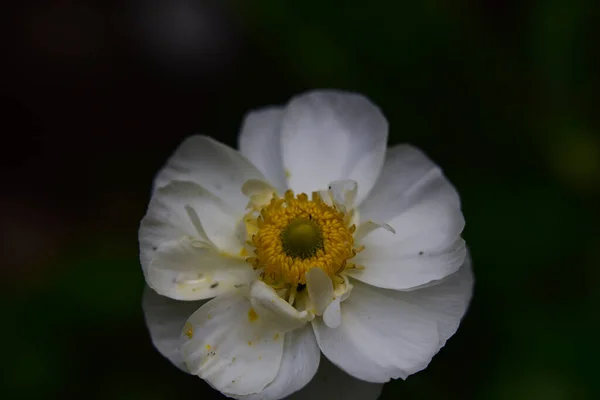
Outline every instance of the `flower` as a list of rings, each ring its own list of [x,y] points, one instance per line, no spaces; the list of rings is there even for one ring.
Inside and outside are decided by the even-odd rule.
[[[141,265],[148,285],[143,302],[151,338],[159,351],[182,370],[199,376],[228,397],[251,399],[280,399],[302,389],[318,374],[308,389],[352,397],[377,398],[382,383],[423,370],[457,328],[470,302],[473,280],[468,253],[461,235],[464,225],[458,194],[436,165],[413,146],[399,145],[386,150],[388,123],[378,108],[362,95],[336,91],[314,91],[294,97],[287,105],[250,112],[244,120],[239,140],[239,152],[202,135],[186,139],[155,178],[155,189],[139,231]],[[318,386],[328,378],[328,387]],[[346,372],[336,372],[332,364]]]

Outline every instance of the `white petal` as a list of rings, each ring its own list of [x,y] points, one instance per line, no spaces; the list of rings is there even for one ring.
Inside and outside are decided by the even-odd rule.
[[[358,189],[357,182],[350,180],[343,180],[341,181],[335,181],[330,183],[327,190],[323,190],[319,191],[321,197],[325,203],[331,206],[335,206],[339,211],[346,212],[352,210],[354,207]]]
[[[395,235],[383,229],[374,230],[359,243],[366,247],[352,261],[365,268],[349,270],[348,275],[375,286],[399,290],[410,289],[442,278],[457,271],[464,261],[466,250],[464,242],[460,237],[464,224],[463,214],[454,205],[427,199],[411,207],[390,221],[389,225],[395,230]]]
[[[361,223],[358,227],[354,236],[355,242],[358,243],[362,243],[365,237],[369,235],[372,232],[377,229],[384,229],[392,234],[396,233],[394,229],[389,225],[385,223],[379,223],[369,220]]]
[[[431,284],[424,288],[407,292],[403,292],[402,296],[408,301],[421,307],[431,313],[438,323],[438,330],[440,334],[440,348],[443,347],[447,339],[451,337],[457,330],[461,320],[468,308],[472,295],[474,280],[470,257],[468,253],[464,263],[458,271],[435,284]]]
[[[272,107],[249,112],[244,119],[238,140],[240,153],[253,163],[278,190],[283,193],[287,187],[286,179],[282,160],[280,131],[283,109]]]
[[[319,366],[320,360],[320,351],[316,342],[311,326],[308,325],[302,328],[292,331],[285,334],[283,355],[279,371],[273,382],[272,382],[260,393],[253,395],[239,397],[245,400],[264,400],[281,399],[301,389],[307,385],[315,375]],[[304,399],[313,399],[313,397],[304,397]]]
[[[258,276],[250,265],[241,259],[223,256],[211,248],[197,248],[191,240],[184,239],[167,242],[159,247],[145,273],[147,284],[161,295],[180,300],[199,300],[216,296],[240,286],[249,284]]]
[[[241,291],[233,291],[210,300],[190,317],[184,327],[181,337],[182,342],[181,351],[185,362],[190,372],[204,379],[213,387],[222,392],[238,396],[258,393],[274,380],[279,370],[283,352],[284,334],[280,334],[261,319],[252,318],[250,302]]]
[[[313,268],[306,273],[306,286],[314,311],[315,315],[322,315],[327,307],[332,301],[334,298],[334,288],[330,277],[322,270],[318,268]]]
[[[460,208],[460,202],[457,192],[438,167],[419,150],[409,145],[399,145],[388,149],[384,165],[376,184],[368,197],[360,207],[361,220],[369,220],[387,222],[411,207],[425,200],[433,200]]]
[[[321,357],[321,361],[316,375],[305,388],[285,399],[288,400],[349,400],[377,400],[383,388],[383,384],[366,382],[355,378],[349,375],[339,368],[334,365],[324,357]]]
[[[202,187],[191,182],[173,181],[166,186],[157,190],[154,194],[148,207],[147,213],[142,220],[139,231],[140,251],[140,257],[143,268],[147,267],[152,259],[154,251],[163,243],[185,237],[193,238],[232,253],[236,253],[241,250],[242,244],[236,236],[237,223],[242,217],[244,212],[243,208],[239,210],[234,209]]]
[[[195,182],[216,196],[222,199],[237,210],[244,210],[247,200],[240,190],[245,181],[252,179],[265,180],[261,172],[237,151],[206,136],[197,135],[186,138],[168,161],[164,169],[159,172],[155,179],[155,188],[157,189],[166,185],[174,180]]]
[[[159,352],[176,366],[185,372],[188,372],[180,352],[180,335],[186,321],[191,315],[205,303],[205,301],[176,301],[163,296],[158,295],[155,291],[146,286],[143,293],[142,304],[146,323],[149,330],[151,339],[153,344]]]
[[[427,311],[403,298],[403,293],[376,288],[356,281],[352,293],[342,305],[342,324],[336,328],[330,328],[318,317],[312,322],[319,346],[328,359],[354,377],[371,382],[386,382],[392,378],[405,378],[409,375],[425,368],[439,348],[440,339],[437,322]]]
[[[274,195],[278,190],[272,186],[268,183],[263,181],[255,180],[250,180],[245,182],[241,189],[243,194],[249,198],[249,202],[247,208],[253,207],[257,211],[258,211],[269,204]]]
[[[289,169],[288,186],[296,192],[309,193],[327,188],[330,182],[349,179],[358,182],[357,205],[361,202],[374,185],[383,164],[388,132],[388,123],[378,107],[364,96],[347,92],[331,91],[315,91],[300,95],[292,99],[286,108],[282,120],[281,140],[284,168]]]
[[[250,293],[250,300],[257,315],[256,318],[266,319],[271,325],[276,326],[279,331],[285,332],[302,327],[313,317],[306,311],[298,311],[287,302],[277,295],[275,290],[260,280],[257,280],[251,284]]]
[[[323,320],[326,325],[330,328],[337,328],[341,323],[341,306],[340,308],[341,297],[337,297],[328,305],[323,315]]]
[[[351,284],[350,280],[346,274],[342,274],[343,282],[343,283],[336,286],[334,290],[335,294],[336,297],[340,297],[340,301],[342,302],[346,300],[350,295],[352,291],[353,287],[352,282]]]

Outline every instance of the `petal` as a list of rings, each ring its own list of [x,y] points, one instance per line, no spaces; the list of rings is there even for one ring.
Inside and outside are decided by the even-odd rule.
[[[240,190],[245,181],[252,179],[265,179],[256,167],[235,150],[208,137],[200,135],[195,135],[185,139],[168,161],[165,167],[158,174],[155,179],[155,188],[157,189],[166,185],[173,180],[195,182],[237,210],[244,210],[247,200]]]
[[[318,268],[313,268],[306,273],[306,287],[316,315],[322,315],[327,307],[332,301],[334,298],[334,290],[332,282],[329,276],[322,270]]]
[[[184,372],[188,372],[180,352],[180,335],[186,321],[191,315],[205,303],[205,301],[176,301],[163,296],[158,295],[155,291],[146,286],[144,290],[142,301],[142,307],[144,312],[146,324],[149,330],[150,336],[153,344],[160,353]]]
[[[371,382],[386,382],[393,378],[405,378],[409,375],[425,368],[439,348],[440,339],[436,320],[427,311],[403,298],[404,293],[376,288],[356,281],[352,293],[342,305],[342,324],[336,328],[329,328],[319,317],[312,321],[319,347],[328,359],[354,377]]]
[[[339,368],[334,365],[325,357],[321,357],[319,368],[315,376],[306,387],[290,396],[285,400],[329,400],[333,399],[356,400],[376,400],[379,396],[383,388],[383,384],[366,382],[355,378],[349,375]]]
[[[389,225],[385,223],[379,223],[369,220],[365,221],[359,225],[354,236],[355,242],[359,243],[363,242],[366,236],[367,236],[372,232],[377,229],[383,229],[393,234],[396,234],[396,231]]]
[[[343,281],[341,284],[337,285],[335,289],[334,288],[335,295],[336,297],[340,297],[340,301],[342,302],[346,300],[350,295],[352,291],[353,287],[353,285],[350,281],[346,274],[342,274]]]
[[[285,332],[302,327],[313,317],[306,311],[298,311],[287,302],[277,295],[275,290],[260,280],[257,280],[252,283],[250,290],[250,300],[254,310],[256,319],[263,318],[267,320],[269,324],[277,327],[278,331]]]
[[[198,248],[190,239],[184,239],[167,242],[159,247],[144,274],[148,285],[161,295],[180,300],[198,300],[213,297],[240,286],[249,284],[256,279],[257,274],[250,265],[241,259],[223,256],[211,248]]]
[[[358,191],[358,185],[356,181],[350,180],[344,180],[340,181],[335,181],[330,183],[329,187],[336,204],[337,205],[343,207],[344,212],[353,208],[356,198]]]
[[[252,208],[257,211],[259,211],[264,207],[268,205],[273,197],[273,195],[277,193],[277,189],[272,186],[268,183],[263,181],[255,180],[248,180],[242,187],[242,193],[249,198],[249,202],[246,208]]]
[[[399,145],[388,149],[382,171],[370,194],[360,207],[361,219],[385,222],[389,221],[414,205],[428,199],[451,205],[460,209],[460,201],[456,190],[443,174],[441,169],[437,166],[418,149],[409,145]]]
[[[316,342],[311,326],[308,325],[302,328],[292,331],[285,334],[283,354],[280,368],[278,373],[274,380],[260,393],[254,395],[239,397],[245,400],[262,400],[281,399],[301,389],[307,385],[315,375],[319,367],[320,359],[320,351]],[[305,399],[314,397],[302,397]]]
[[[468,308],[472,295],[474,283],[474,278],[472,270],[472,262],[468,252],[465,261],[459,271],[434,284],[431,284],[426,287],[408,292],[403,292],[403,298],[412,303],[416,304],[425,309],[437,320],[440,337],[440,348],[443,347],[447,339],[451,337],[457,330],[461,320]]]
[[[146,214],[141,222],[139,232],[141,267],[146,268],[152,259],[154,252],[163,243],[185,237],[193,238],[232,253],[238,253],[243,245],[236,236],[237,223],[243,217],[244,209],[236,210],[200,186],[192,182],[172,181],[167,186],[157,189],[151,200]]]
[[[328,306],[323,314],[323,320],[326,325],[330,328],[337,328],[341,323],[341,308],[340,304],[341,300],[341,297],[337,297]]]
[[[293,191],[308,193],[327,188],[330,182],[349,179],[358,182],[357,205],[367,195],[375,183],[384,161],[388,130],[387,121],[377,106],[362,95],[340,91],[315,91],[300,95],[292,99],[286,108],[282,118],[281,139],[284,169],[289,170],[288,185]]]
[[[327,205],[335,207],[342,212],[346,213],[354,208],[358,187],[357,182],[350,180],[343,180],[341,181],[336,181],[330,182],[327,190],[322,190],[318,192],[321,198]]]
[[[280,334],[262,319],[251,318],[251,303],[241,290],[229,292],[209,301],[192,315],[185,324],[181,337],[182,342],[181,351],[186,365],[191,373],[197,375],[219,391],[237,396],[258,393],[274,380],[279,370],[283,352],[284,334]]]
[[[282,108],[271,107],[249,112],[244,119],[238,140],[240,153],[253,163],[278,190],[283,193],[287,188],[287,183],[282,160],[280,130],[283,112]]]
[[[398,290],[404,290],[419,286],[442,278],[457,271],[464,261],[466,253],[465,243],[460,237],[464,224],[464,219],[460,210],[451,204],[430,200],[425,200],[408,209],[390,221],[389,225],[394,229],[395,234],[383,229],[378,229],[371,232],[359,243],[365,246],[364,250],[357,254],[353,262],[365,268],[349,270],[348,275],[375,286]]]

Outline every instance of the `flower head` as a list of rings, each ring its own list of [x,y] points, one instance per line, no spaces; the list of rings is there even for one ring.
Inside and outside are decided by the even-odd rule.
[[[405,144],[386,149],[388,124],[379,109],[363,96],[339,91],[316,91],[296,96],[284,107],[253,111],[246,116],[240,136],[239,152],[201,135],[186,139],[156,177],[154,193],[140,227],[140,259],[148,287],[143,303],[152,339],[158,350],[182,370],[198,376],[229,397],[249,399],[281,399],[303,388],[350,398],[377,398],[382,383],[423,370],[457,328],[470,300],[473,281],[466,245],[460,236],[464,225],[458,194],[439,169],[420,151]]]

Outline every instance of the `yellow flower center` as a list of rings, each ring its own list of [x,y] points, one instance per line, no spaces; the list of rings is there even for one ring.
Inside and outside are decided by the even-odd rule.
[[[319,225],[311,219],[308,220],[300,218],[294,220],[288,224],[281,233],[281,241],[285,254],[293,258],[307,259],[316,255],[318,250],[323,250],[324,246],[323,241],[323,236]]]
[[[257,229],[250,242],[255,248],[256,257],[247,258],[247,261],[252,263],[255,269],[262,269],[262,280],[274,286],[289,284],[293,286],[306,283],[305,273],[312,268],[320,268],[333,278],[347,267],[347,260],[355,256],[353,234],[356,229],[354,225],[348,226],[346,215],[335,208],[326,204],[317,193],[313,193],[311,201],[305,193],[295,197],[292,191],[288,190],[283,199],[276,196],[261,211],[256,221]]]

